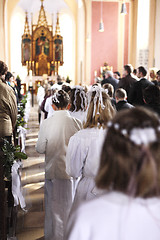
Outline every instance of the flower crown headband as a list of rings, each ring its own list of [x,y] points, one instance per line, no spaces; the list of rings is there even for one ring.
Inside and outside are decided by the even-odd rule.
[[[128,129],[122,128],[124,129],[120,129],[120,125],[118,123],[114,123],[114,125],[110,120],[107,125],[108,128],[110,128],[112,127],[123,136],[127,138],[136,145],[140,146],[141,145],[147,146],[149,144],[157,141],[157,137],[155,129],[152,127],[151,126],[142,128],[136,128],[136,127],[131,130],[129,134],[127,130]],[[157,131],[160,132],[160,124],[157,128]]]

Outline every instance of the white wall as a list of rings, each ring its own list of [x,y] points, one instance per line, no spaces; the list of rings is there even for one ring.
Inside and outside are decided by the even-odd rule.
[[[150,0],[138,0],[138,12],[137,31],[137,56],[136,63],[137,67],[141,65],[142,65],[147,68],[148,68],[148,64],[149,46],[149,16]]]
[[[60,26],[61,34],[63,37],[63,59],[64,63],[63,67],[60,67],[60,71],[59,73],[66,78],[68,76],[74,83],[75,77],[75,44],[76,28],[74,19],[72,15],[65,11],[60,13]]]
[[[77,77],[78,76],[77,82],[78,84],[81,83],[83,84],[85,80],[84,71],[85,57],[84,59],[85,47],[85,17],[84,6],[82,0],[78,0],[78,58],[77,65],[78,63],[77,69],[78,73]]]
[[[22,36],[24,32],[25,14],[21,8],[17,6],[14,10],[11,20],[10,26],[11,26],[10,30],[10,34],[11,38],[9,41],[10,41],[11,51],[11,69],[9,69],[13,72],[16,72],[16,74],[20,75],[22,79],[24,79],[27,73],[26,67],[22,67],[21,60],[21,42]]]

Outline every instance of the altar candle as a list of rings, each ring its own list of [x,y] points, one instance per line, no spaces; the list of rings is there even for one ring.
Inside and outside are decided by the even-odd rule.
[[[57,62],[55,60],[55,72],[57,72]]]
[[[95,69],[94,74],[94,76],[97,77],[97,71]]]

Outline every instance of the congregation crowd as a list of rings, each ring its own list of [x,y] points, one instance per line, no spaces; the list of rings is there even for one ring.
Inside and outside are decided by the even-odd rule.
[[[160,239],[160,221],[158,213],[160,209],[159,196],[159,157],[160,123],[159,119],[160,109],[160,71],[151,82],[152,73],[147,80],[147,70],[142,66],[138,67],[134,76],[131,65],[125,65],[121,79],[119,72],[105,71],[103,80],[90,86],[71,86],[60,81],[56,83],[42,83],[38,90],[37,99],[39,106],[39,117],[40,129],[36,146],[37,152],[45,154],[45,239],[52,240],[58,240],[67,239],[72,240],[127,239]]]
[[[148,71],[142,66],[138,67],[133,73],[132,66],[125,64],[121,78],[119,72],[105,70],[102,82],[97,82],[90,86],[73,86],[62,82],[42,81],[37,93],[38,111],[38,116],[40,127],[35,151],[45,155],[45,224],[44,235],[47,240],[104,240],[108,239],[117,240],[143,240],[160,240],[160,219],[159,215],[160,207],[160,121],[160,72]],[[6,82],[7,70],[6,65],[0,60],[0,137],[11,137],[14,129],[17,111],[16,106],[18,99],[17,89]]]

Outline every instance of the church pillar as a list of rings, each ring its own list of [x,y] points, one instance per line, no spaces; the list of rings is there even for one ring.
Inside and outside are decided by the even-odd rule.
[[[130,22],[129,39],[129,63],[132,64],[133,67],[136,68],[136,57],[137,41],[137,23],[138,19],[137,21],[138,15],[138,0],[133,0],[131,1],[130,2]]]
[[[86,67],[85,74],[85,83],[89,85],[91,81],[91,19],[92,21],[91,14],[92,10],[91,5],[92,7],[91,1],[85,0],[86,11],[85,18],[85,25],[86,23],[85,28],[86,32],[85,37],[85,46],[86,44],[85,51],[85,64],[86,62],[85,67]]]
[[[118,59],[118,66],[117,68],[120,73],[122,73],[123,68],[124,64],[124,46],[125,48],[124,44],[125,28],[125,17],[127,16],[120,14],[119,14],[121,10],[121,3],[119,3],[118,6],[118,26],[119,24],[118,29],[118,57],[117,55]]]
[[[11,30],[11,18],[13,11],[13,10],[16,5],[18,1],[16,0],[9,1],[9,0],[7,2],[7,36],[6,41],[7,47],[6,51],[7,49],[6,56],[7,54],[6,58],[9,69],[11,69],[11,42],[9,41],[13,40],[11,38],[10,28]]]
[[[155,52],[154,54],[155,46],[155,28],[156,16],[155,18],[156,14],[156,0],[150,0],[150,8],[149,25],[149,57],[148,66],[149,68],[154,67],[155,67]]]
[[[160,14],[160,1],[158,0],[156,0],[156,10],[155,17],[156,15],[155,26],[155,47],[154,51],[155,59],[155,67],[159,69],[160,69],[160,59],[159,61],[160,57],[160,16],[159,18]]]
[[[4,61],[4,63],[6,59],[5,58],[5,0],[1,0],[3,1],[0,1],[0,37],[1,35],[0,43],[1,41],[0,48],[0,60]]]

